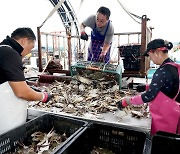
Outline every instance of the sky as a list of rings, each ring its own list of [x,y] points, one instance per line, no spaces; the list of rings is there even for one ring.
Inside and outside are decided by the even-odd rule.
[[[151,21],[148,21],[148,26],[154,27],[152,39],[159,38],[165,39],[172,42],[180,42],[180,24],[178,15],[179,9],[178,0],[164,1],[166,0],[120,0],[124,7],[130,12],[135,14],[139,16],[146,15]],[[17,27],[31,27],[36,35],[37,31],[37,27],[41,25],[53,8],[52,4],[47,0],[0,0],[0,15],[1,19],[0,30],[0,41],[6,37],[6,35],[10,35]],[[108,7],[111,11],[111,15],[110,20],[112,20],[115,30],[115,31],[120,33],[125,32],[140,32],[141,28],[141,25],[132,20],[122,8],[118,2],[118,0],[84,0],[80,8],[80,4],[81,0],[69,0],[71,3],[76,13],[79,23],[80,23],[87,17],[92,14],[95,14],[97,10],[100,6],[104,6]],[[44,25],[41,29],[41,31],[48,32],[60,31],[64,31],[64,29],[60,17],[55,13]]]

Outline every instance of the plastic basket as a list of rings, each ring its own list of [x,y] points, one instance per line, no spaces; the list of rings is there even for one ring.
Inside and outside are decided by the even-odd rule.
[[[119,52],[121,57],[131,57],[133,55],[137,57],[141,56],[140,55],[140,51],[141,45],[125,45],[117,47],[119,48]]]
[[[77,135],[80,136],[73,142],[69,143],[69,147],[64,150],[63,154],[90,154],[94,147],[99,147],[111,151],[116,154],[142,154],[144,150],[144,147],[146,139],[146,133],[128,129],[126,128],[122,128],[108,125],[100,124],[92,124],[91,126],[82,133]]]
[[[78,74],[80,75],[85,74],[83,73],[90,74],[96,72],[96,71],[101,72],[102,72],[103,75],[104,73],[104,77],[105,77],[111,76],[112,77],[106,80],[110,80],[112,81],[113,79],[118,83],[119,87],[119,89],[121,89],[122,75],[122,70],[121,65],[116,65],[100,63],[95,63],[97,62],[92,63],[92,65],[93,68],[93,64],[97,64],[98,67],[100,67],[99,70],[88,69],[90,68],[86,67],[92,62],[87,61],[83,61],[83,62],[80,63],[82,64],[78,64],[78,63],[74,65],[71,65],[70,70],[72,78],[73,76]]]
[[[16,151],[19,145],[18,144],[19,140],[20,141],[26,145],[27,141],[31,138],[31,134],[37,131],[40,131],[48,133],[53,127],[55,131],[57,132],[55,133],[61,134],[66,133],[66,134],[68,138],[58,146],[57,147],[56,149],[52,151],[52,153],[56,153],[58,151],[66,144],[72,139],[75,138],[78,133],[82,131],[87,124],[87,122],[70,118],[52,114],[45,114],[43,115],[38,117],[12,130],[5,133],[0,136],[0,154],[7,153],[11,153]]]
[[[123,61],[124,69],[130,71],[139,71],[140,69],[140,59],[135,59],[131,57],[127,57],[129,58],[124,58]]]
[[[164,132],[157,132],[157,133],[152,139],[152,143],[151,154],[161,154],[159,153],[166,154],[179,154],[180,152],[180,148],[179,150],[180,144],[180,135],[173,134]]]

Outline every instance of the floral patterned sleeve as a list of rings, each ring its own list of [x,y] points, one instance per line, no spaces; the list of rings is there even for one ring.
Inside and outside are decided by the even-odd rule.
[[[165,67],[161,67],[163,68],[158,68],[155,73],[154,72],[153,78],[150,85],[149,86],[148,90],[144,93],[141,96],[144,103],[152,101],[157,95],[161,89],[165,84],[165,82],[168,83],[168,79],[172,78],[171,77],[169,72],[166,68],[165,70]],[[168,88],[168,84],[167,86],[164,88]]]

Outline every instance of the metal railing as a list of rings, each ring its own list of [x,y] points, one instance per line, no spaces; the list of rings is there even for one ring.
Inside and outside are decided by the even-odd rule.
[[[90,41],[88,41],[80,40],[80,37],[75,35],[73,36],[69,36],[60,34],[56,34],[44,32],[41,32],[41,39],[42,45],[45,49],[47,60],[48,62],[49,57],[52,56],[54,57],[52,58],[57,58],[61,61],[61,65],[63,65],[63,69],[65,69],[65,70],[69,68],[68,63],[68,39],[70,38],[71,51],[70,51],[72,54],[72,63],[81,60],[86,60],[87,58],[87,54],[88,48]],[[141,32],[128,32],[124,33],[115,33],[113,37],[113,40],[111,50],[111,55],[117,57],[118,53],[118,46],[120,46],[126,44],[140,44],[141,42]],[[116,61],[117,63],[117,58]]]

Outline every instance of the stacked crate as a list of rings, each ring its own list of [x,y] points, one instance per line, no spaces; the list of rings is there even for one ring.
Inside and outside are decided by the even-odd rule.
[[[123,45],[118,47],[119,49],[119,55],[122,59],[123,61],[124,71],[123,76],[128,76],[133,77],[131,76],[138,77],[145,77],[149,68],[149,59],[142,56],[141,48],[141,44],[126,44],[128,45]]]
[[[140,49],[141,45],[137,44],[138,45],[124,45],[119,47],[120,56],[122,57],[124,66],[124,69],[128,71],[139,71],[140,69]]]

